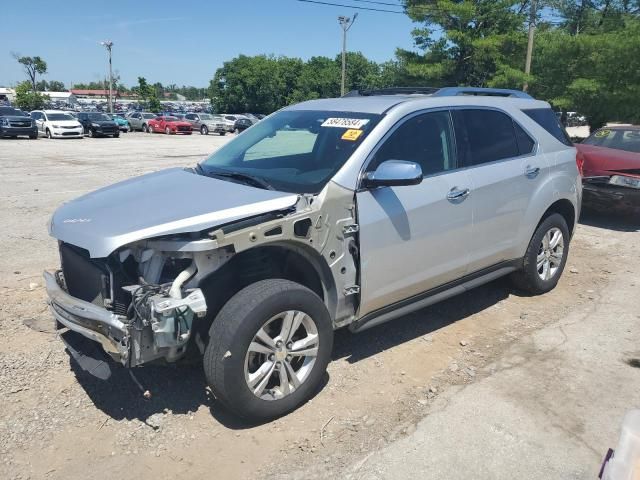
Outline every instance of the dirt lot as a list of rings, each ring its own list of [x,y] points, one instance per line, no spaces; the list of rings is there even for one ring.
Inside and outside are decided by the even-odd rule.
[[[241,478],[346,476],[341,472],[360,458],[414,433],[417,423],[430,413],[433,403],[457,385],[471,384],[493,374],[491,367],[515,342],[578,311],[590,312],[591,305],[606,300],[610,289],[624,284],[629,296],[636,295],[640,282],[638,225],[623,219],[610,220],[591,216],[578,227],[566,272],[557,289],[541,298],[515,296],[506,281],[497,281],[459,297],[355,336],[343,331],[338,332],[325,386],[312,401],[287,417],[264,425],[245,425],[225,413],[207,391],[200,367],[138,369],[137,376],[154,397],[147,401],[125,371],[116,368],[109,382],[101,382],[78,368],[51,327],[50,317],[45,307],[41,270],[58,266],[56,242],[47,236],[47,221],[59,203],[114,181],[167,167],[192,165],[228,140],[217,136],[172,137],[134,133],[115,139],[52,140],[9,140],[0,142],[0,214],[2,255],[0,259],[0,394],[0,478],[68,479],[117,478],[205,478]],[[612,446],[615,438],[602,440]]]

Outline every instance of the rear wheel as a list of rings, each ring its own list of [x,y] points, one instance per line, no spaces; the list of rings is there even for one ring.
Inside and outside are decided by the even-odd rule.
[[[120,133],[117,133],[113,135],[113,138],[118,138],[120,135]]]
[[[204,368],[207,380],[214,394],[226,407],[242,417],[254,420],[266,420],[286,414],[306,402],[315,392],[320,384],[331,355],[333,340],[332,322],[323,301],[312,291],[301,285],[287,280],[271,279],[255,283],[238,292],[222,309],[214,320],[210,332],[210,340],[204,354]]]
[[[30,136],[29,134],[29,139],[37,139],[38,137],[38,135],[36,134],[31,134]]]
[[[172,134],[171,128],[170,127],[166,127],[165,130],[165,134],[170,135]]]
[[[565,267],[569,250],[570,233],[564,217],[556,212],[542,220],[533,235],[525,254],[521,270],[512,274],[512,280],[516,287],[529,293],[536,294],[545,293],[555,288]]]
[[[147,124],[144,124],[142,130],[146,133],[153,133],[152,127]]]

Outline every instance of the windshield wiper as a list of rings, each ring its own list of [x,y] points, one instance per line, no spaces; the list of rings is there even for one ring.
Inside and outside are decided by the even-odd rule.
[[[224,171],[206,171],[199,165],[197,166],[198,171],[206,176],[230,178],[259,188],[270,190],[275,190],[274,187],[265,180],[260,177],[238,172]]]

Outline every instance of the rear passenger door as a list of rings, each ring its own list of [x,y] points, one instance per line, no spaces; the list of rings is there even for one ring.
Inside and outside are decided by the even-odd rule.
[[[539,183],[548,170],[544,156],[534,154],[537,146],[531,136],[507,114],[498,110],[483,108],[466,108],[452,110],[459,159],[467,169],[472,183],[470,195],[473,199],[473,226],[469,244],[470,253],[469,272],[474,272],[517,257],[519,249],[516,240],[529,203]]]
[[[360,316],[415,296],[463,276],[467,269],[472,220],[472,198],[467,198],[470,186],[469,173],[457,165],[450,113],[446,111],[431,111],[414,115],[404,120],[394,128],[374,151],[365,171],[374,171],[379,164],[387,160],[402,160],[416,162],[421,166],[424,178],[419,185],[366,189],[357,192],[358,221],[360,229],[361,296]]]

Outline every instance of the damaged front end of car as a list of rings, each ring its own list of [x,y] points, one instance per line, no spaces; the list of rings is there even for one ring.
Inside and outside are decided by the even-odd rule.
[[[194,319],[202,317],[207,313],[206,299],[200,289],[187,286],[198,270],[192,252],[175,252],[161,251],[148,246],[149,242],[120,249],[107,258],[97,259],[90,258],[88,251],[60,241],[61,270],[44,273],[51,311],[58,323],[100,343],[106,352],[123,365],[132,367],[160,359],[173,362],[184,356],[191,334]]]
[[[98,342],[111,357],[128,368],[156,361],[175,362],[191,352],[203,352],[209,326],[223,303],[239,288],[251,282],[272,276],[297,280],[304,284],[304,279],[314,277],[313,289],[324,300],[337,328],[353,321],[358,306],[359,292],[358,230],[353,192],[331,182],[319,195],[298,195],[291,204],[275,210],[265,211],[196,231],[175,233],[139,239],[120,246],[105,257],[93,257],[90,251],[73,244],[69,233],[59,243],[61,270],[45,273],[50,309],[59,324]],[[301,263],[294,266],[287,264],[301,258]]]

